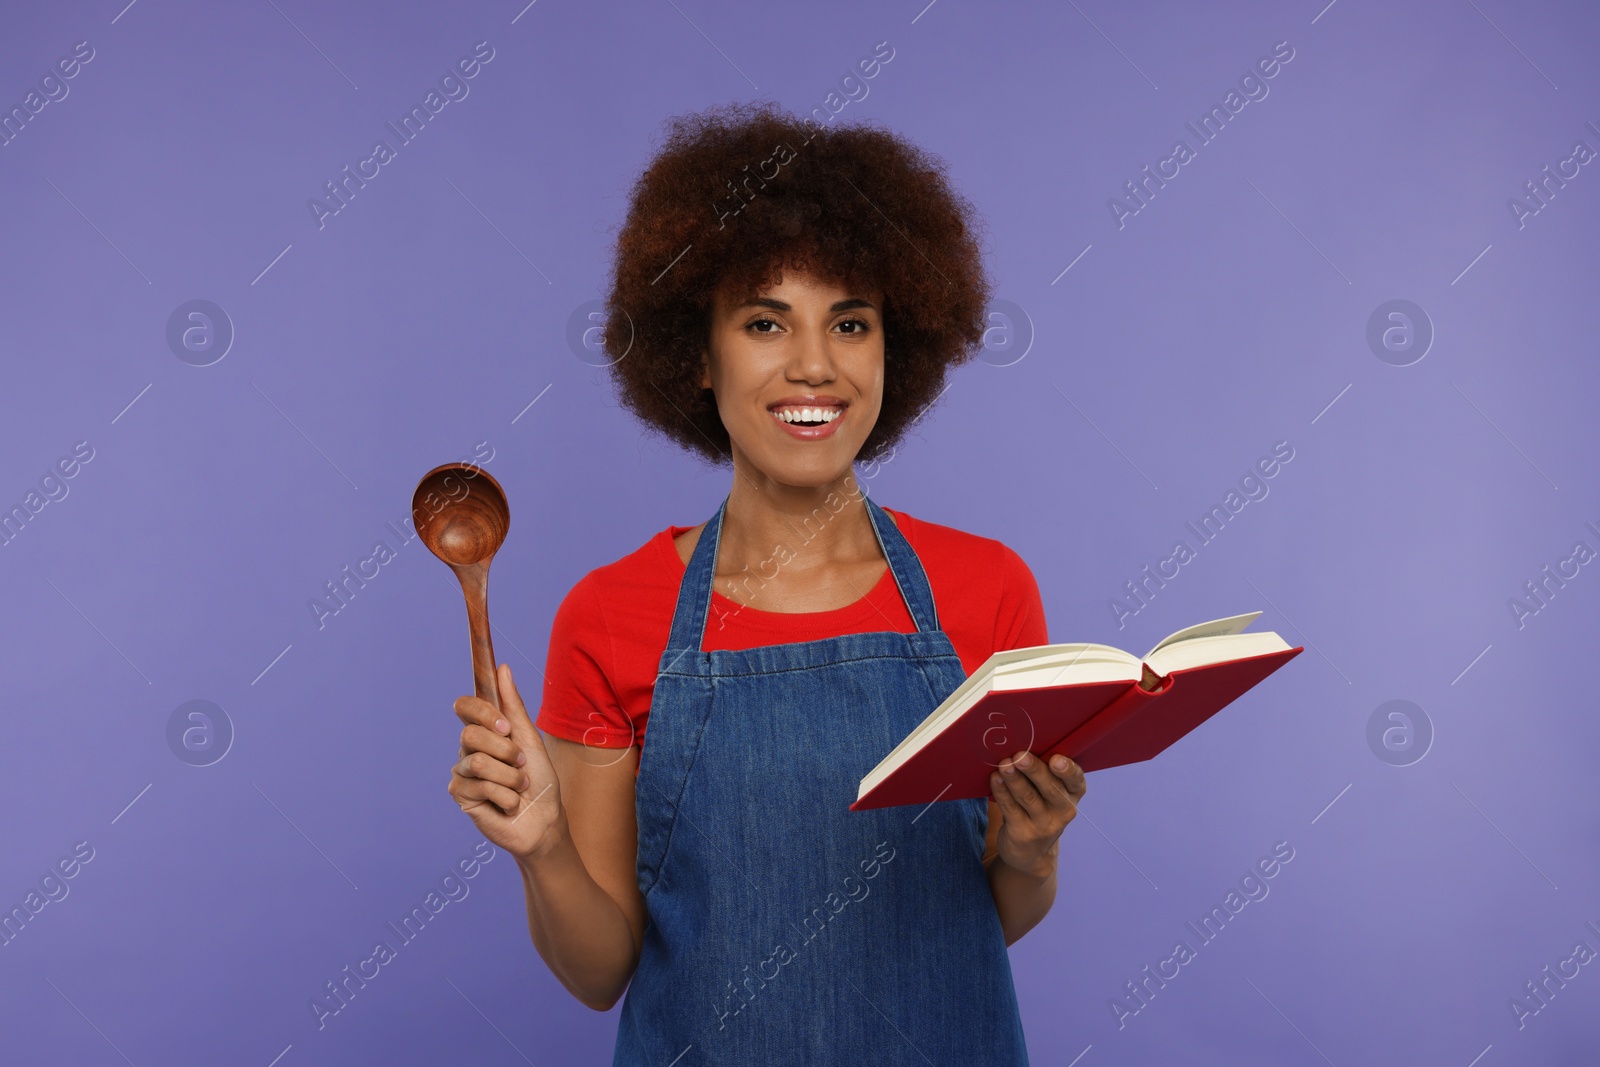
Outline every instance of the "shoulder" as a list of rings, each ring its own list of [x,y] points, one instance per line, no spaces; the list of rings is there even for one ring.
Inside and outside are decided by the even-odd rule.
[[[689,527],[670,526],[653,535],[639,547],[617,559],[592,569],[577,580],[564,597],[556,613],[556,628],[591,628],[598,625],[608,625],[637,612],[638,608],[659,598],[650,595],[675,590],[682,565],[673,539]]]
[[[1006,583],[1021,581],[1033,582],[1032,572],[1020,555],[1000,540],[916,517],[896,509],[886,508],[896,521],[897,526],[927,567],[946,565],[960,568],[981,567],[984,573],[973,577],[997,578]]]
[[[581,579],[579,584],[603,585],[629,581],[644,573],[659,569],[668,561],[668,555],[675,555],[674,538],[689,528],[685,527],[669,526],[653,535],[638,547],[620,558],[592,569]]]
[[[584,573],[562,599],[552,620],[538,728],[568,740],[599,747],[628,747],[642,739],[659,653],[668,636],[680,564],[675,555],[672,536],[684,528],[669,526],[623,557]]]

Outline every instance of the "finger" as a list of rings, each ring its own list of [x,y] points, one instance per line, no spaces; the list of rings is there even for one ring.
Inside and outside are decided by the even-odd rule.
[[[503,813],[509,815],[516,814],[522,804],[521,795],[517,792],[497,783],[474,778],[467,778],[453,774],[447,790],[464,810],[486,803],[493,803]]]
[[[533,725],[513,678],[509,664],[503,663],[499,666],[498,681],[502,714],[516,727],[524,727],[529,730],[533,730]]]
[[[1080,765],[1068,757],[1061,755],[1056,755],[1051,762],[1052,769],[1061,780],[1067,792],[1075,801],[1085,795],[1087,787],[1085,773]]]
[[[457,698],[453,705],[454,711],[464,724],[476,724],[503,734],[510,734],[509,724],[501,725],[504,721],[499,710],[492,703],[475,696],[463,696]]]
[[[526,762],[526,758],[519,747],[510,739],[476,724],[472,724],[463,728],[461,738],[461,756],[474,752],[482,752],[509,765],[521,766]]]
[[[472,753],[463,757],[453,768],[454,773],[464,778],[473,778],[494,782],[513,790],[523,790],[529,786],[529,777],[521,770],[481,753]]]
[[[1060,807],[1067,805],[1070,801],[1064,782],[1060,779],[1050,764],[1030,753],[1024,753],[1017,765],[1032,783],[1045,803],[1051,806]]]
[[[1027,818],[1027,813],[1016,800],[1008,787],[1005,777],[998,771],[993,771],[990,776],[991,791],[996,802],[1002,811],[1006,823]]]
[[[1043,814],[1047,807],[1047,802],[1040,794],[1039,790],[1025,772],[1019,773],[1015,772],[1009,775],[1002,775],[1005,787],[1017,803],[1030,817]]]

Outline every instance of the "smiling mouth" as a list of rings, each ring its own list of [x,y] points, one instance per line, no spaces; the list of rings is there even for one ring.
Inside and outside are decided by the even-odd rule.
[[[843,414],[845,405],[829,405],[825,406],[785,406],[769,410],[773,417],[787,424],[806,427],[818,427],[832,422]]]

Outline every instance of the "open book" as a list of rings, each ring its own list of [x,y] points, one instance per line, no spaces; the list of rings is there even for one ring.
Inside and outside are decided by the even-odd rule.
[[[1025,749],[1044,759],[1062,752],[1077,761],[1086,772],[1151,759],[1304,650],[1302,645],[1291,648],[1276,632],[1243,633],[1262,612],[1257,611],[1187,627],[1162,640],[1142,658],[1109,646],[1090,643],[1055,644],[995,652],[861,781],[853,810],[990,795],[988,776],[1003,759]]]

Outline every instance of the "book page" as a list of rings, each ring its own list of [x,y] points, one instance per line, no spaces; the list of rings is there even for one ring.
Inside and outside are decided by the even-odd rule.
[[[1259,633],[1219,634],[1189,639],[1170,645],[1149,657],[1148,665],[1162,677],[1174,671],[1216,664],[1284,650],[1290,647],[1277,633],[1267,631]]]
[[[1210,636],[1241,633],[1263,612],[1256,611],[1249,613],[1211,621],[1188,627],[1169,635],[1148,652],[1144,658],[1147,663],[1153,656],[1164,648],[1178,642]]]
[[[1115,657],[1104,657],[1091,654],[1075,657],[1065,662],[1047,661],[1033,666],[1015,665],[994,677],[992,689],[997,691],[1090,683],[1094,682],[1120,680],[1133,681],[1140,676],[1141,664],[1131,656],[1120,653]]]
[[[1062,671],[1064,679],[1066,670],[1075,664],[1083,666],[1098,663],[1117,663],[1135,667],[1140,662],[1135,656],[1110,646],[1092,643],[1074,643],[1035,647],[1027,651],[1031,653],[1027,658],[1014,659],[998,667],[995,672],[995,687],[1011,687],[1003,679],[1020,672],[1034,674],[1043,669],[1052,668]],[[1050,684],[1030,681],[1029,685]]]

